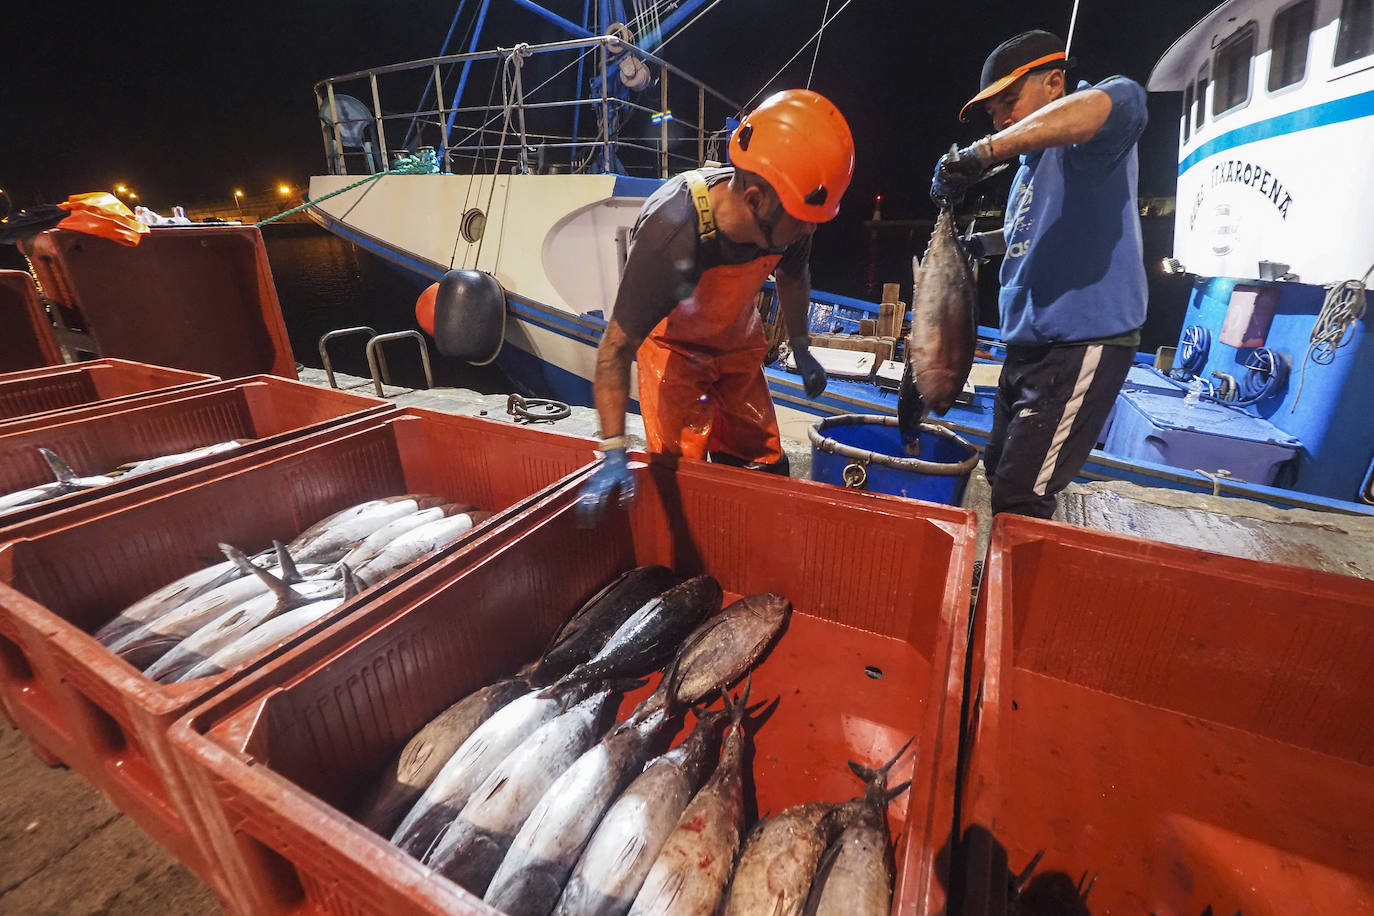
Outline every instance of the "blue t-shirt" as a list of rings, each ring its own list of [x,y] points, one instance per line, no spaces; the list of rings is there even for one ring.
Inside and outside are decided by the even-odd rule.
[[[1147,291],[1137,199],[1137,142],[1147,123],[1146,94],[1138,83],[1117,75],[1091,87],[1108,93],[1113,104],[1108,118],[1092,139],[1080,144],[1050,148],[1022,156],[1005,215],[1004,230],[1007,249],[1000,271],[1001,290],[999,297],[1002,337],[1010,345],[1035,345],[1083,341],[1124,335],[1141,327],[1146,317]]]

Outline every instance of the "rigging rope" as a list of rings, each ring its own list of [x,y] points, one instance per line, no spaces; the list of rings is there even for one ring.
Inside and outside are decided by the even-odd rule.
[[[752,104],[783,71],[800,55],[811,42],[817,40],[828,26],[836,18],[848,7],[854,0],[845,0],[838,10],[823,21],[821,28],[799,47],[796,53],[771,77],[763,85],[758,92],[743,105],[739,113],[741,115],[749,109]]]
[[[806,89],[810,90],[821,43],[821,37],[817,37],[813,54],[813,58],[807,80]],[[827,0],[823,14],[821,32],[824,32],[826,20],[829,15],[830,5],[831,0]]]
[[[1353,327],[1365,314],[1367,285],[1374,268],[1373,264],[1360,280],[1347,280],[1331,285],[1310,334],[1309,345],[1303,359],[1299,383],[1290,412],[1294,413],[1301,394],[1308,362],[1324,365],[1332,363],[1338,349],[1348,344],[1353,337]]]
[[[344,187],[255,223],[254,227],[261,227],[295,213],[317,205],[326,200],[390,174],[432,174],[438,171],[437,158],[432,149],[425,153],[398,157],[392,168],[365,177]]]

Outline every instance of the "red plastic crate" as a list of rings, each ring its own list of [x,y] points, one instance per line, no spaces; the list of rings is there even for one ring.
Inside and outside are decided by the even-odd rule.
[[[719,579],[729,599],[770,590],[789,597],[795,608],[788,630],[753,676],[753,700],[781,699],[773,716],[755,735],[754,776],[762,814],[808,800],[850,798],[862,792],[845,760],[883,761],[914,734],[919,739],[913,789],[891,807],[901,835],[895,912],[936,913],[943,906],[944,860],[935,858],[951,834],[958,717],[976,527],[971,512],[685,461],[676,474],[658,461],[640,475],[638,505],[591,531],[576,527],[573,488],[527,512],[521,533],[470,569],[438,567],[260,670],[174,725],[171,731],[217,854],[246,897],[239,906],[251,913],[491,913],[479,901],[357,824],[342,811],[367,788],[368,780],[418,728],[459,696],[538,655],[565,616],[620,570],[647,563],[667,563],[683,574],[707,571]]]
[[[61,364],[63,360],[31,275],[23,271],[0,269],[0,328],[4,328],[4,333],[0,335],[0,373]]]
[[[4,431],[8,420],[37,418],[41,413],[46,420],[62,411],[95,403],[124,399],[162,389],[185,387],[219,379],[215,376],[118,359],[102,359],[87,362],[12,372],[0,376],[0,431]]]
[[[205,855],[180,770],[173,762],[166,728],[181,715],[260,664],[429,566],[486,550],[527,504],[545,498],[572,474],[590,465],[593,441],[496,422],[411,409],[357,421],[258,452],[251,464],[101,514],[95,504],[47,516],[48,529],[0,547],[0,690],[11,715],[42,752],[75,768],[201,876],[227,902],[231,891],[214,859]],[[257,548],[276,538],[286,540],[332,512],[369,498],[406,492],[433,492],[498,514],[384,587],[370,589],[324,620],[236,670],[184,684],[164,685],[151,681],[88,636],[129,602],[219,556],[219,541]]]
[[[1230,557],[1028,519],[1001,516],[995,522],[975,626],[971,690],[981,687],[981,708],[976,707],[962,808],[968,881],[965,914],[1005,913],[1006,865],[1018,872],[1043,848],[1042,882],[1075,883],[1084,872],[1098,874],[1088,902],[1094,913],[1244,913],[1248,915],[1374,913],[1374,582]]]
[[[365,415],[393,411],[396,405],[373,397],[313,386],[272,376],[257,377],[209,384],[165,395],[71,410],[52,416],[47,423],[0,425],[0,494],[52,482],[52,473],[38,450],[40,446],[53,450],[81,475],[102,474],[128,461],[177,453],[238,438],[254,439],[237,449],[103,486],[0,514],[0,542],[23,535],[26,522],[69,507],[136,490],[158,480],[237,458],[296,436]]]
[[[198,226],[154,227],[133,248],[84,233],[61,229],[46,230],[22,245],[47,295],[58,304],[67,321],[83,330],[100,354],[209,372],[224,378],[269,374],[296,379],[295,363],[260,229],[253,226]]]

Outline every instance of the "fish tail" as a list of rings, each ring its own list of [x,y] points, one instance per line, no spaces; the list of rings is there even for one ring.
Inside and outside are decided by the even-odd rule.
[[[40,447],[39,450],[59,484],[70,484],[77,476],[69,464],[50,449]]]

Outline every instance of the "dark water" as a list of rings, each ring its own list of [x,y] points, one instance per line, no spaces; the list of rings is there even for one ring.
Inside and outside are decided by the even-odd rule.
[[[331,330],[366,325],[380,333],[417,329],[413,306],[421,288],[380,258],[311,224],[269,225],[261,229],[295,359],[300,363],[318,368],[324,366],[318,350],[319,337]],[[474,367],[442,356],[426,338],[435,384],[470,388],[489,394],[516,390],[496,366]],[[422,363],[414,341],[400,340],[384,344],[393,383],[420,388],[424,383]],[[331,340],[329,351],[334,370],[366,378],[370,376],[365,355],[366,334]]]

